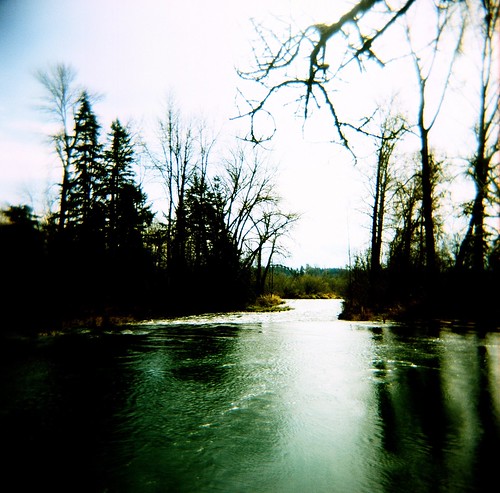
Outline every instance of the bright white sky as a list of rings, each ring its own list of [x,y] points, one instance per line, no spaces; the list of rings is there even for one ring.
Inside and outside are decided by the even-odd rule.
[[[229,120],[238,113],[234,103],[239,81],[234,67],[246,67],[250,56],[253,31],[250,18],[264,21],[267,25],[277,22],[272,16],[292,17],[302,26],[322,22],[333,22],[345,9],[343,1],[321,0],[140,0],[0,0],[0,205],[27,203],[40,210],[46,188],[59,180],[57,161],[45,139],[48,129],[45,117],[36,109],[37,99],[43,92],[33,75],[35,71],[63,61],[77,69],[79,83],[105,96],[94,108],[106,133],[112,120],[118,117],[123,122],[134,121],[146,134],[152,130],[168,94],[174,94],[185,113],[198,114],[214,122],[214,129],[225,135],[235,134],[237,124]],[[368,240],[368,217],[361,212],[369,198],[362,176],[363,164],[354,167],[341,147],[322,142],[310,131],[303,135],[300,122],[290,117],[293,109],[286,109],[285,116],[279,117],[280,131],[270,159],[279,165],[278,186],[287,208],[302,214],[302,219],[295,229],[288,246],[291,255],[283,263],[296,267],[307,264],[324,267],[343,266],[348,263],[348,242],[353,252],[366,248]],[[379,73],[372,87],[373,92],[408,74],[400,70]],[[456,107],[448,117],[447,124],[458,143],[457,131],[464,133],[467,126]],[[359,104],[343,100],[357,111]]]

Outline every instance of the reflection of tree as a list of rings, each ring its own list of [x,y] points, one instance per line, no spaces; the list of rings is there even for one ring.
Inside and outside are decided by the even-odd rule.
[[[400,442],[398,439],[397,418],[391,395],[390,387],[384,383],[376,385],[376,391],[382,428],[382,443],[387,453],[396,454],[400,452]],[[385,370],[386,366],[384,362],[383,364],[378,366],[377,368]]]
[[[434,370],[428,369],[397,366],[391,370],[397,380],[388,383],[382,383],[377,386],[378,403],[382,429],[382,444],[390,460],[381,462],[382,467],[389,467],[386,472],[390,477],[390,483],[395,491],[404,491],[410,481],[417,484],[415,491],[430,491],[425,489],[440,477],[443,460],[442,454],[445,442],[445,417],[442,413],[443,399],[440,384],[440,379],[436,377]]]
[[[500,368],[498,364],[498,346],[492,346],[492,349],[497,351],[496,359],[489,351],[489,348],[483,345],[478,345],[476,354],[478,371],[478,379],[477,386],[478,392],[477,413],[481,423],[481,428],[476,456],[477,456],[476,462],[478,470],[474,476],[477,482],[477,491],[486,491],[491,487],[492,481],[492,476],[495,474],[498,467],[498,452],[500,444],[500,416],[495,412],[494,401],[494,393],[498,393],[498,388],[494,384],[500,376]]]
[[[470,491],[488,491],[486,487],[495,470],[495,451],[499,443],[499,424],[493,412],[491,379],[498,370],[492,367],[486,350],[474,336],[448,334],[441,331],[436,339],[410,332],[411,328],[405,327],[405,334],[396,335],[383,332],[376,340],[383,357],[376,363],[383,380],[377,380],[376,391],[381,428],[381,438],[386,460],[380,458],[379,467],[386,469],[382,474],[390,477],[391,491],[404,491],[408,486],[408,481],[412,481],[415,491],[429,491],[430,485],[434,485],[436,491],[446,491],[455,487]]]
[[[426,360],[427,367],[411,367],[406,370],[406,379],[405,386],[412,391],[408,394],[408,401],[405,407],[411,411],[413,422],[426,439],[431,453],[434,460],[442,461],[442,454],[445,442],[446,418],[444,406],[446,400],[441,383],[442,378],[439,358],[439,354],[434,354],[431,358]]]

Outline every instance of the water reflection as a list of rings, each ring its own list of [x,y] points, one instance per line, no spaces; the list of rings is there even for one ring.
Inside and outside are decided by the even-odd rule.
[[[34,341],[9,341],[3,346],[1,362],[1,432],[5,449],[9,451],[5,466],[5,482],[15,480],[19,491],[27,490],[30,480],[53,491],[148,492],[372,492],[487,491],[486,485],[495,477],[499,438],[500,338],[498,332],[457,332],[441,327],[410,327],[341,322],[336,319],[338,301],[294,301],[295,311],[272,314],[235,314],[213,317],[194,317],[169,323],[158,322],[132,327],[120,333],[86,333]]]
[[[380,465],[385,464],[385,476],[392,492],[404,490],[410,482],[415,491],[424,491],[432,485],[432,491],[487,491],[486,486],[495,474],[493,462],[499,442],[499,421],[494,409],[489,381],[483,377],[499,371],[488,365],[489,358],[484,358],[485,347],[476,334],[456,334],[441,330],[439,338],[430,339],[412,335],[406,327],[400,331],[386,330],[378,341],[378,350],[386,362],[388,356],[399,360],[394,369],[398,374],[389,379],[384,378],[377,387],[383,439],[384,461],[379,461]],[[498,337],[497,345],[489,347],[498,356]]]

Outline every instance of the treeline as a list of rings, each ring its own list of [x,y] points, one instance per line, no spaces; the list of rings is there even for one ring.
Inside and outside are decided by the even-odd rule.
[[[288,299],[307,298],[343,298],[347,292],[348,280],[349,274],[347,269],[335,268],[324,268],[314,267],[307,265],[298,269],[295,269],[280,265],[273,265],[270,274],[267,279],[266,292],[274,294],[282,298]]]
[[[61,165],[62,174],[55,210],[40,218],[26,205],[11,206],[0,212],[0,254],[6,265],[2,278],[3,323],[11,327],[51,325],[55,326],[77,320],[103,324],[118,316],[144,317],[240,308],[263,292],[274,256],[280,251],[280,240],[289,230],[298,215],[281,211],[278,197],[274,191],[273,173],[258,154],[242,147],[227,150],[225,159],[212,156],[215,143],[204,126],[186,122],[172,103],[158,123],[157,142],[138,145],[130,128],[115,119],[105,137],[94,109],[93,97],[86,90],[76,90],[74,70],[64,64],[38,75],[46,91],[45,108],[57,123],[57,130],[51,137]],[[139,158],[147,162],[148,175],[163,189],[160,212],[154,213],[136,173]]]

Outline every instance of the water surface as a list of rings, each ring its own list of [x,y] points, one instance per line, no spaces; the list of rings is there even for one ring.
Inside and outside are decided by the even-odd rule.
[[[4,340],[1,352],[1,435],[5,459],[2,464],[4,483],[16,485],[7,491],[33,491],[37,490],[103,492],[294,492],[301,493],[449,492],[490,491],[491,480],[497,482],[500,424],[500,333],[437,325],[413,328],[401,325],[344,322],[337,319],[340,308],[339,300],[302,300],[288,302],[294,310],[277,313],[235,313],[146,322],[113,332],[83,331],[31,340]]]

